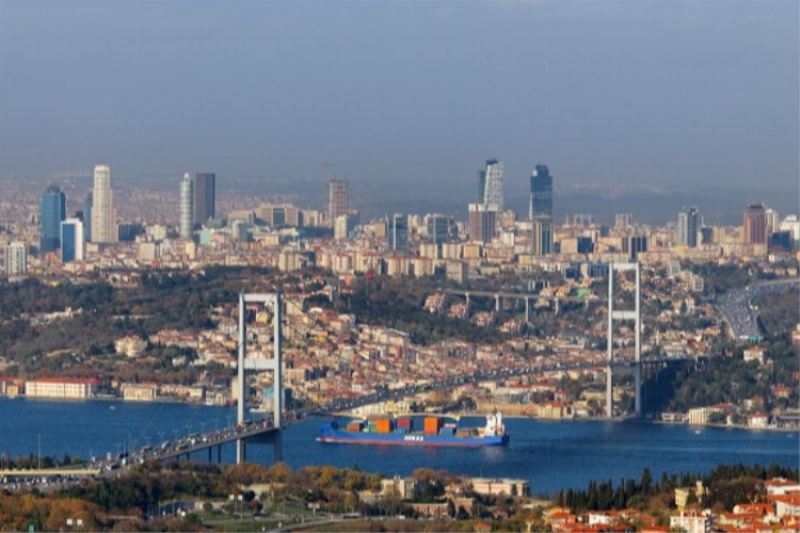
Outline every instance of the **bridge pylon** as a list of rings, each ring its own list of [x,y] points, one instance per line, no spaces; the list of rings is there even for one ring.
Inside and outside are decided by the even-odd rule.
[[[237,374],[238,382],[237,422],[241,426],[245,421],[246,385],[245,370],[271,370],[273,374],[273,426],[280,431],[283,396],[282,371],[281,365],[282,359],[282,296],[279,290],[273,293],[248,294],[243,292],[239,294],[239,328]],[[273,312],[273,355],[272,359],[262,358],[246,358],[247,340],[246,307],[248,303],[256,303],[266,305],[272,304]],[[240,464],[246,460],[245,439],[236,439],[236,463]]]
[[[635,358],[634,363],[634,381],[635,417],[642,417],[641,392],[642,366],[641,361],[641,323],[640,294],[640,266],[638,262],[632,263],[616,263],[610,262],[608,266],[608,302],[607,347],[606,400],[606,416],[610,419],[613,415],[613,360],[614,321],[634,321]],[[635,287],[634,310],[615,310],[614,305],[614,274],[618,272],[635,271]]]

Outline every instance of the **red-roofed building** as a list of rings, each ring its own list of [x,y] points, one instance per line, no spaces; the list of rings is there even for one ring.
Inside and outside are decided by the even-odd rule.
[[[783,494],[790,492],[800,491],[800,482],[784,478],[775,478],[763,482],[764,486],[768,495]]]
[[[768,495],[768,498],[775,503],[777,517],[792,516],[800,516],[800,492],[789,492],[785,494],[776,494]]]

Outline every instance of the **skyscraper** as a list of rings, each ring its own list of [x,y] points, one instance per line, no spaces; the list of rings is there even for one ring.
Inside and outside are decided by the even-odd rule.
[[[94,169],[94,185],[92,193],[93,197],[91,213],[91,228],[92,242],[99,243],[106,243],[115,242],[117,238],[116,231],[116,223],[113,202],[113,192],[111,188],[111,172],[109,164],[97,164]]]
[[[532,221],[536,216],[549,216],[552,220],[553,212],[553,199],[552,195],[553,179],[546,165],[538,164],[535,168],[530,178],[530,192],[529,217]]]
[[[757,202],[748,206],[743,213],[743,240],[744,244],[753,245],[763,245],[767,244],[767,214],[766,206],[761,202]]]
[[[25,243],[17,241],[18,242],[13,242],[5,246],[4,253],[5,257],[4,262],[6,276],[10,278],[18,276],[24,276],[27,271],[27,247]]]
[[[552,220],[550,216],[544,215],[535,215],[532,221],[531,253],[538,256],[549,255],[552,251]]]
[[[780,223],[780,217],[779,213],[775,209],[767,208],[765,212],[765,216],[768,236],[773,232],[778,230]]]
[[[350,213],[337,217],[334,222],[334,238],[337,240],[345,240],[351,237],[355,228],[359,222],[359,215],[357,211],[351,211]]]
[[[627,251],[631,260],[636,260],[639,253],[647,251],[647,236],[643,235],[630,235],[627,240]]]
[[[215,173],[195,173],[193,188],[193,210],[192,221],[195,226],[200,226],[206,223],[210,219],[215,217]]]
[[[62,222],[60,227],[61,233],[61,254],[62,262],[65,263],[72,261],[82,261],[84,257],[84,229],[82,221],[77,218],[68,218]]]
[[[615,228],[621,229],[625,229],[633,224],[633,215],[629,213],[616,213],[615,216]]]
[[[408,247],[408,218],[406,215],[398,214],[394,214],[389,219],[387,230],[389,245],[393,251],[406,251]]]
[[[683,208],[678,215],[678,243],[693,248],[697,246],[697,236],[699,229],[699,212],[696,206],[689,206]]]
[[[185,173],[180,183],[179,225],[179,234],[182,239],[192,239],[193,188],[192,176],[188,173]]]
[[[504,166],[502,162],[495,159],[486,160],[485,168],[479,174],[479,202],[488,209],[493,211],[500,212],[503,210],[504,200],[503,183],[504,177]]]
[[[348,213],[348,180],[330,179],[328,187],[328,216],[332,223],[337,217]]]
[[[496,234],[497,218],[497,211],[486,208],[483,204],[477,203],[469,204],[469,218],[468,231],[470,240],[474,241],[487,242],[491,241]]]
[[[87,242],[91,241],[91,233],[92,209],[93,197],[91,192],[89,192],[84,202],[83,209],[83,216],[82,220],[84,225],[84,241]]]
[[[426,216],[426,232],[429,240],[434,243],[439,244],[450,239],[450,230],[451,222],[448,217],[440,214],[431,214]]]
[[[55,251],[60,247],[60,225],[65,217],[65,194],[56,186],[54,185],[49,187],[45,193],[40,197],[40,249],[43,253]]]

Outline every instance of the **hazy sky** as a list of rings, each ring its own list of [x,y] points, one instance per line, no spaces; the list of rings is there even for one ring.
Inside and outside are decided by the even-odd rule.
[[[116,179],[180,175],[186,170],[216,170],[219,175],[263,177],[267,188],[270,179],[323,179],[322,161],[335,173],[352,179],[474,189],[476,172],[486,157],[506,160],[508,195],[524,194],[531,168],[538,162],[548,163],[560,186],[577,183],[644,184],[675,188],[710,185],[798,190],[798,0],[750,1],[545,0],[541,1],[315,1],[66,1],[0,0],[0,174],[46,178],[51,173],[89,169],[97,161],[110,161]]]

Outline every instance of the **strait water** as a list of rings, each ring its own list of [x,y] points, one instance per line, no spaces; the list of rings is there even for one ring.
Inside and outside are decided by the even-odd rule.
[[[464,449],[362,446],[323,444],[315,442],[321,420],[307,420],[287,428],[283,438],[283,459],[293,467],[314,464],[326,464],[342,467],[357,466],[363,470],[392,474],[406,474],[419,467],[430,467],[467,475],[523,477],[531,481],[534,492],[545,493],[566,487],[584,488],[589,480],[639,478],[643,467],[649,467],[656,477],[662,473],[703,472],[720,463],[775,464],[797,467],[799,460],[800,434],[711,428],[699,430],[690,427],[631,422],[622,423],[597,421],[557,422],[511,419],[506,423],[512,438],[507,448]],[[176,404],[108,402],[59,402],[3,398],[0,402],[0,452],[13,456],[37,454],[60,456],[66,453],[82,457],[98,456],[161,442],[165,440],[226,425],[233,420],[234,409]],[[248,444],[248,460],[268,464],[273,459],[273,446],[269,443]],[[234,451],[232,445],[223,448],[223,461],[231,462]],[[198,453],[193,459],[207,461],[207,453]]]

